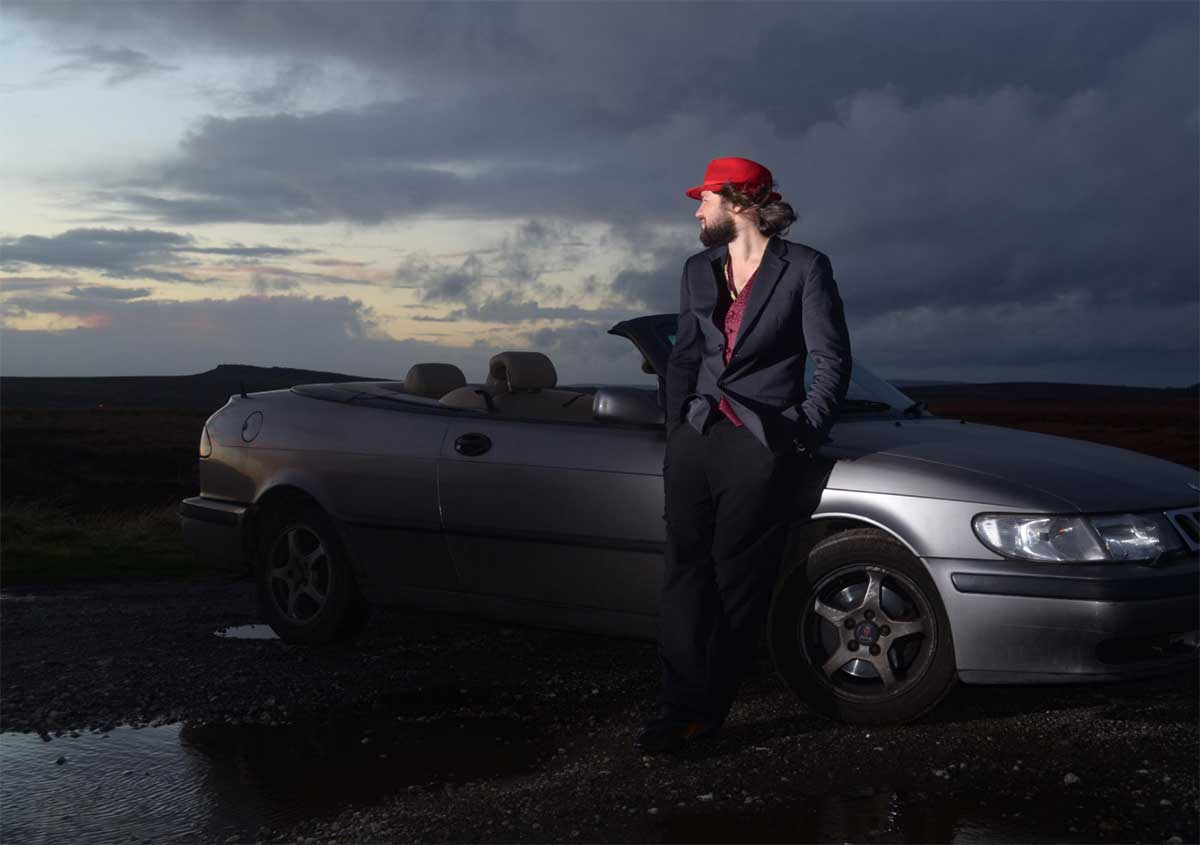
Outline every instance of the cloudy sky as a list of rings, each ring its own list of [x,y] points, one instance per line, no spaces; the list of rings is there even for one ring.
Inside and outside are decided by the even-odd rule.
[[[398,379],[418,361],[451,361],[481,381],[491,352],[538,348],[555,360],[561,381],[637,381],[639,358],[628,343],[605,333],[620,318],[677,309],[682,261],[701,248],[686,187],[698,183],[710,157],[740,154],[767,163],[799,217],[786,237],[828,253],[844,300],[855,358],[885,377],[1184,385],[1200,379],[1198,100],[1200,9],[1195,2],[884,2],[735,4],[284,2],[5,3],[0,8],[0,181],[0,371],[5,375],[193,374],[225,362],[300,367]]]

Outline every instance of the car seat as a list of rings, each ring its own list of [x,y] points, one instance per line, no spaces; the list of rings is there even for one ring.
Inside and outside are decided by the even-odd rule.
[[[445,363],[419,363],[409,368],[404,381],[404,393],[436,399],[440,399],[452,391],[465,385],[466,379],[461,369],[454,365]]]

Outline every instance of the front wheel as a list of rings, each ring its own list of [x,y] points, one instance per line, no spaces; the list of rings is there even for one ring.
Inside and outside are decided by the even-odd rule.
[[[814,547],[806,560],[794,562],[779,578],[769,613],[767,635],[776,670],[801,699],[824,715],[850,723],[869,724],[912,721],[930,710],[945,697],[957,681],[950,624],[935,586],[921,564],[904,547],[874,529],[854,529],[827,538]]]
[[[353,638],[367,621],[369,607],[358,590],[347,555],[331,518],[316,505],[286,505],[267,514],[256,564],[256,585],[260,613],[282,640],[289,642],[315,645]]]

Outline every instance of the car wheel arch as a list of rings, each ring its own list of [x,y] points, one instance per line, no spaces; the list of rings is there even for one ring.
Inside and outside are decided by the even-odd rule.
[[[890,541],[904,549],[925,571],[932,581],[940,599],[945,604],[947,599],[942,593],[941,579],[935,577],[927,562],[903,536],[888,526],[870,519],[856,515],[833,514],[829,515],[819,515],[793,529],[788,538],[786,548],[776,579],[775,590],[786,576],[790,562],[806,558],[818,544],[831,537],[849,532],[870,529],[870,536]],[[767,625],[764,621],[760,635],[760,640]]]
[[[287,483],[281,483],[268,488],[260,494],[251,508],[246,529],[246,542],[248,558],[252,563],[262,539],[262,533],[266,515],[277,509],[289,506],[311,504],[330,514],[329,509],[314,495],[302,487]],[[348,548],[348,540],[339,520],[334,519],[343,546]],[[358,575],[357,567],[351,556],[352,563]]]
[[[818,544],[831,537],[860,529],[872,529],[873,536],[890,541],[901,546],[928,571],[928,565],[902,537],[888,526],[857,515],[832,514],[828,515],[819,515],[794,527],[789,535],[776,579],[774,593],[786,577],[792,561],[805,559]],[[759,630],[759,643],[765,643],[767,624],[764,619]]]
[[[858,515],[829,514],[817,516],[793,529],[789,536],[784,557],[784,566],[789,561],[806,558],[816,545],[829,537],[853,530],[872,529],[874,534],[882,539],[889,540],[901,546],[928,570],[924,560],[904,537],[889,526]]]

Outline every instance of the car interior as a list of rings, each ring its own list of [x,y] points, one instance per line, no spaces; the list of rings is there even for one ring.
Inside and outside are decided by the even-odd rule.
[[[455,365],[443,363],[424,363],[413,365],[405,376],[404,393],[438,400],[443,405],[527,418],[591,420],[593,416],[593,393],[556,388],[557,373],[552,362],[544,353],[533,351],[505,351],[491,357],[487,377],[482,384],[467,382],[462,371]]]

